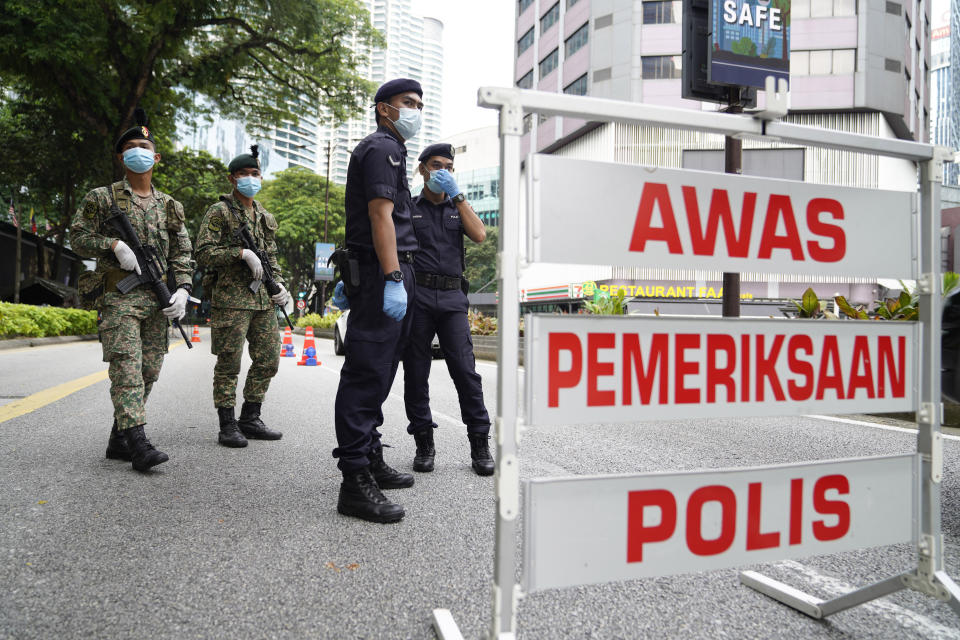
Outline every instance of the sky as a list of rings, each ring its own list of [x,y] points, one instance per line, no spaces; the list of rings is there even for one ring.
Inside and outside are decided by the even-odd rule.
[[[412,8],[415,15],[437,18],[444,24],[443,40],[444,60],[442,135],[447,136],[475,128],[497,124],[497,111],[477,107],[477,91],[480,86],[512,86],[516,0],[413,0]]]

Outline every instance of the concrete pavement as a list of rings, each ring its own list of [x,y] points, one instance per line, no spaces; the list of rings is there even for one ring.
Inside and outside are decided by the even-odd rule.
[[[0,425],[0,638],[433,638],[429,611],[437,606],[451,609],[466,637],[481,637],[489,619],[494,515],[492,479],[474,476],[454,389],[441,362],[436,360],[430,383],[437,422],[437,471],[417,475],[415,488],[389,492],[408,512],[399,525],[372,525],[336,514],[339,477],[333,457],[333,403],[342,359],[333,354],[331,340],[317,340],[321,368],[296,367],[294,358],[283,359],[263,411],[265,422],[285,432],[280,442],[253,442],[244,450],[219,447],[210,390],[214,359],[209,353],[209,331],[195,350],[178,347],[169,354],[148,406],[148,434],[172,459],[147,476],[102,457],[111,416],[105,380]],[[905,592],[822,621],[814,621],[739,585],[736,570],[536,593],[522,600],[518,624],[523,638],[960,638],[960,622],[945,604]],[[913,451],[915,435],[811,418],[792,419],[713,420],[534,429],[525,433],[520,456],[523,477],[726,467]],[[906,545],[762,566],[767,574],[822,596],[880,579],[911,566],[914,552]],[[0,404],[105,369],[95,341],[0,353]],[[944,518],[948,572],[960,577],[960,479],[960,441],[948,440],[945,447]],[[384,409],[388,462],[409,471],[415,446],[405,429],[401,375]],[[490,414],[495,412],[496,365],[479,362]]]

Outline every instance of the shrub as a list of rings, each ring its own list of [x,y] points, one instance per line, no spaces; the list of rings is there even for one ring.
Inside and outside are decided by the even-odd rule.
[[[337,320],[342,314],[338,311],[336,312],[330,312],[323,316],[315,313],[306,314],[297,320],[295,324],[297,328],[304,328],[309,326],[315,329],[328,329],[333,327]]]
[[[497,334],[497,318],[493,317],[488,317],[479,312],[471,312],[468,313],[468,318],[471,334],[476,335],[484,336]]]
[[[0,338],[61,336],[66,335],[89,335],[97,332],[95,311],[84,311],[79,309],[52,307],[40,307],[31,305],[6,303],[0,302]]]

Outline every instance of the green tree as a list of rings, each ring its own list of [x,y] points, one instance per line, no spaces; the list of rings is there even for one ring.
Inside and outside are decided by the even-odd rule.
[[[222,162],[205,151],[196,151],[189,149],[184,149],[163,156],[154,173],[154,186],[178,200],[183,205],[188,229],[191,239],[195,239],[203,216],[208,208],[217,201],[220,195],[231,191],[232,186],[227,178],[228,172],[227,168]]]
[[[496,278],[496,258],[498,247],[498,228],[486,226],[486,238],[484,242],[479,244],[474,243],[468,239],[465,239],[466,247],[466,265],[465,276],[470,282],[470,291],[474,292]],[[496,283],[484,288],[484,292],[496,292]]]
[[[326,179],[300,167],[292,167],[277,174],[275,179],[266,182],[257,199],[276,217],[279,225],[277,240],[280,263],[286,277],[288,288],[294,296],[299,291],[310,291],[314,275],[315,243],[324,241],[324,204]],[[345,191],[343,186],[331,182],[329,192],[328,229],[327,242],[343,245],[344,237],[345,213],[344,203]]]

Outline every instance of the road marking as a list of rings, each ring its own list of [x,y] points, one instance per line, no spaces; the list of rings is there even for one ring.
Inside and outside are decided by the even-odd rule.
[[[913,429],[863,421],[823,415],[807,415],[806,417],[841,423],[863,426],[879,429],[907,433],[917,435],[917,429]],[[943,434],[942,437],[946,440],[955,440],[960,441],[960,436]]]
[[[0,407],[0,423],[24,415],[72,394],[80,390],[106,379],[108,374],[107,369],[60,384],[38,392],[24,398]]]
[[[881,598],[867,602],[861,606],[888,619],[892,619],[903,627],[919,631],[924,637],[938,639],[954,639],[958,636],[956,628],[950,628],[935,621],[922,614],[896,604],[885,598]],[[774,565],[794,573],[805,579],[814,587],[825,592],[830,598],[854,591],[857,588],[841,580],[825,575],[810,567],[792,560],[785,560]]]
[[[27,351],[37,352],[39,350],[48,349],[54,347],[62,347],[86,345],[93,343],[100,344],[94,340],[78,340],[80,341],[59,342],[44,344],[40,344],[33,346],[19,347],[7,349],[0,349],[0,356],[7,354],[19,353]]]
[[[0,407],[0,423],[10,420],[34,411],[108,378],[108,370],[105,369],[40,391]],[[170,346],[168,352],[184,344],[183,341]]]

